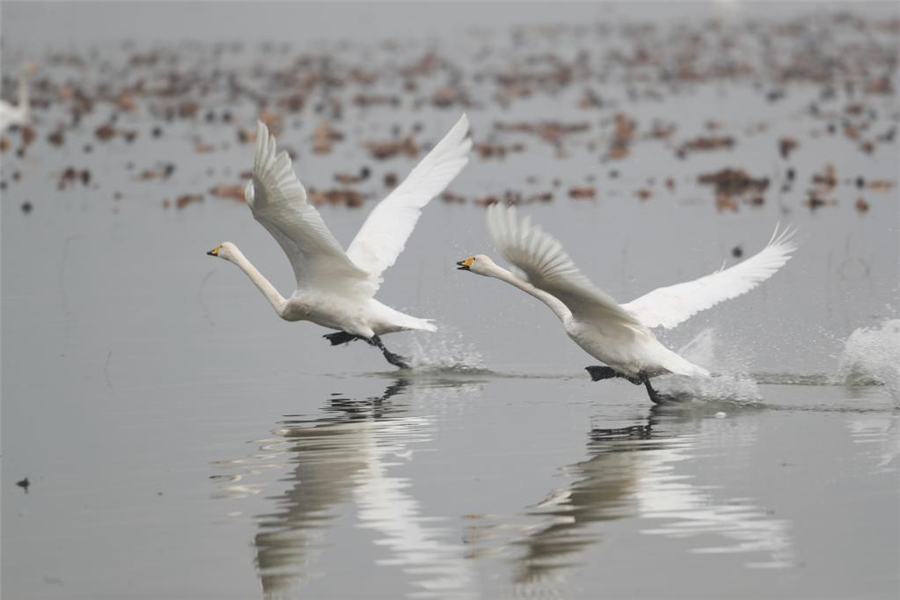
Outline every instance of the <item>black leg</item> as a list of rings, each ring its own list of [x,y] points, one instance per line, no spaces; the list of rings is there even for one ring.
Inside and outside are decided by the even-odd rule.
[[[584,368],[590,373],[592,381],[598,381],[613,378],[623,378],[636,385],[642,385],[642,380],[618,372],[607,366],[589,366]]]
[[[360,338],[357,336],[341,331],[331,334],[327,334],[323,336],[325,339],[329,340],[332,346],[341,344],[345,344]]]
[[[382,352],[386,360],[391,364],[399,368],[410,368],[406,358],[391,352],[385,347],[379,336],[376,335],[366,341],[371,345],[379,348]]]
[[[641,371],[639,375],[641,381],[645,386],[652,402],[656,404],[661,404],[674,399],[672,396],[658,393],[651,385],[649,376],[645,372]]]
[[[400,368],[410,368],[406,358],[391,352],[386,348],[380,338],[376,335],[368,339],[341,331],[322,336],[330,341],[332,346],[342,344],[346,344],[352,341],[360,339],[365,340],[368,344],[379,348],[382,352],[386,360],[391,364]]]

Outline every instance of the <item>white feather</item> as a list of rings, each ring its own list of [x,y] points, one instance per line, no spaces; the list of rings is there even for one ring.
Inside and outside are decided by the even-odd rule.
[[[395,262],[415,226],[423,208],[449,184],[468,162],[468,154],[471,148],[471,140],[467,136],[469,125],[467,117],[464,113],[451,130],[412,171],[400,185],[374,208],[348,248],[347,254],[354,263],[374,277],[378,277]]]
[[[623,309],[610,295],[596,287],[577,267],[559,242],[537,225],[533,225],[528,216],[519,221],[515,207],[505,207],[498,204],[489,207],[487,220],[489,234],[494,245],[503,257],[521,271],[532,285],[551,294],[564,303],[578,320],[606,320],[610,325],[640,327],[641,323],[632,315]]]
[[[792,239],[794,232],[790,227],[779,233],[777,226],[772,237],[764,249],[755,255],[727,269],[723,269],[695,280],[653,290],[623,306],[638,317],[645,326],[672,328],[699,312],[746,293],[770,277],[788,261],[797,247]]]
[[[265,125],[259,121],[252,182],[245,191],[245,198],[250,206],[255,219],[269,231],[285,252],[294,270],[298,289],[327,289],[349,293],[358,292],[372,296],[377,288],[371,277],[351,261],[325,224],[317,210],[308,203],[306,191],[294,172],[289,157],[285,151],[277,153],[275,137],[270,136]]]

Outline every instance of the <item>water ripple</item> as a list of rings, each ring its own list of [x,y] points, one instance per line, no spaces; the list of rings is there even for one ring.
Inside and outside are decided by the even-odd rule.
[[[718,429],[724,421],[713,419],[696,420],[690,411],[653,410],[647,421],[614,429],[595,428],[590,435],[587,460],[566,466],[561,471],[573,480],[566,487],[550,491],[545,498],[516,516],[470,515],[466,536],[473,558],[501,557],[515,564],[514,584],[517,595],[540,596],[558,589],[568,568],[575,566],[589,546],[604,542],[606,523],[629,518],[643,518],[645,525],[640,531],[645,535],[678,538],[690,553],[743,554],[746,568],[785,568],[796,564],[789,520],[775,519],[751,498],[730,495],[723,487],[699,484],[694,476],[681,473],[679,465],[710,451],[709,446],[725,442],[733,448],[755,444],[756,429],[735,429],[730,423],[726,442]]]

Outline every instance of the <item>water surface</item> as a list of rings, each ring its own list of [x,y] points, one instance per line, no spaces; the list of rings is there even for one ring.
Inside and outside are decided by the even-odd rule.
[[[656,100],[627,80],[604,80],[602,109],[579,109],[584,83],[502,104],[474,76],[526,55],[518,43],[533,39],[570,60],[587,41],[547,31],[509,33],[504,12],[494,6],[487,13],[489,35],[405,41],[396,52],[366,36],[327,48],[343,61],[390,66],[416,61],[429,49],[456,60],[477,101],[468,106],[357,107],[354,85],[334,92],[348,107],[338,125],[348,138],[327,156],[309,150],[319,117],[312,106],[285,118],[280,140],[298,152],[297,169],[309,187],[329,188],[334,173],[372,167],[363,209],[325,205],[319,209],[341,243],[347,244],[384,188],[385,173],[405,174],[422,155],[375,162],[360,144],[421,124],[418,142],[433,142],[467,109],[476,140],[526,146],[502,159],[475,157],[451,187],[466,203],[432,202],[378,295],[384,303],[439,322],[439,333],[388,336],[387,347],[412,358],[417,368],[397,373],[366,345],[330,348],[315,325],[281,323],[239,270],[204,253],[224,240],[234,241],[286,295],[294,279],[278,247],[242,204],[207,193],[215,185],[241,183],[253,146],[236,142],[236,128],[252,126],[260,108],[247,96],[232,102],[215,82],[208,97],[188,88],[216,117],[165,121],[147,105],[129,114],[100,101],[56,148],[45,137],[70,115],[56,103],[37,111],[39,137],[22,157],[6,152],[2,165],[2,488],[3,598],[141,598],[897,597],[900,524],[898,385],[897,142],[883,142],[870,154],[809,112],[812,101],[836,116],[857,101],[876,113],[869,130],[880,133],[898,125],[897,99],[840,89],[823,101],[819,86],[786,83],[787,97],[772,103],[766,83],[714,81],[670,90]],[[454,270],[454,261],[491,249],[478,200],[510,190],[526,194],[553,189],[555,200],[521,207],[561,240],[585,273],[623,302],[659,286],[703,275],[763,246],[778,221],[798,227],[799,250],[788,266],[759,288],[661,335],[667,343],[720,375],[710,383],[661,379],[660,387],[686,398],[671,406],[653,407],[642,389],[620,381],[591,383],[582,368],[594,362],[568,340],[550,311],[505,285]],[[168,34],[139,36],[126,48],[106,31],[95,40],[59,31],[23,39],[42,9],[3,6],[4,76],[30,54],[52,82],[166,81],[166,71],[133,67],[128,57],[161,46],[174,72],[211,75],[216,65],[252,82],[262,77],[252,66],[276,55],[253,38],[240,53],[215,48],[238,35],[198,28],[199,43],[177,44],[183,25],[204,16],[193,6]],[[763,204],[723,210],[696,175],[729,166],[772,178]],[[495,123],[550,119],[591,124],[559,148],[495,129]],[[732,150],[678,158],[676,145],[706,131],[711,119],[739,140]],[[639,134],[627,159],[603,158],[618,111],[636,119]],[[835,203],[812,210],[806,203],[812,177],[836,164]],[[113,115],[138,138],[99,143],[94,131]],[[284,37],[290,44],[275,62],[323,51],[312,43]],[[92,170],[92,183],[58,187],[68,166]],[[140,173],[169,161],[178,166],[169,179],[141,180]],[[677,122],[678,134],[666,143],[650,136],[655,122]],[[52,51],[102,59],[79,68],[51,58]],[[778,139],[795,135],[802,144],[787,163],[778,153]],[[570,200],[568,188],[596,185],[595,201]],[[573,8],[562,22],[601,17],[593,8]],[[858,188],[856,178],[895,183],[885,191]],[[443,72],[420,81],[423,91],[447,82]],[[378,19],[394,22],[406,8],[384,7]],[[206,198],[178,210],[176,199],[191,192]],[[403,82],[389,78],[373,87],[390,91]],[[173,9],[151,6],[147,23]],[[560,13],[542,6],[534,21]],[[91,21],[89,6],[69,16]],[[166,130],[158,140],[149,132],[162,121]],[[784,188],[791,167],[800,183]],[[234,124],[222,124],[224,110],[234,111]],[[198,137],[215,151],[194,151]],[[854,207],[862,194],[870,209]]]

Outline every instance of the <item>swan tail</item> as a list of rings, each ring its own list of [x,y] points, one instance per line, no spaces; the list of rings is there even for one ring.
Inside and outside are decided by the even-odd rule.
[[[375,325],[372,326],[377,332],[382,333],[405,331],[410,330],[419,330],[432,332],[437,330],[436,325],[429,319],[417,318],[399,311],[380,303],[376,300],[372,300],[374,306]]]
[[[414,317],[398,311],[394,311],[392,322],[394,326],[396,326],[398,331],[409,330],[417,330],[433,332],[438,329],[431,319],[426,319]]]
[[[433,332],[437,330],[437,326],[434,324],[432,319],[427,319],[413,318],[416,322],[414,327],[411,327],[411,329]]]
[[[417,330],[433,332],[437,330],[437,326],[434,324],[432,319],[426,319],[414,317],[400,313],[402,316],[401,323],[399,323],[403,330]]]
[[[693,377],[710,377],[709,371],[704,368],[694,364],[675,353],[670,350],[666,349],[666,355],[660,363],[665,369],[674,374]]]

